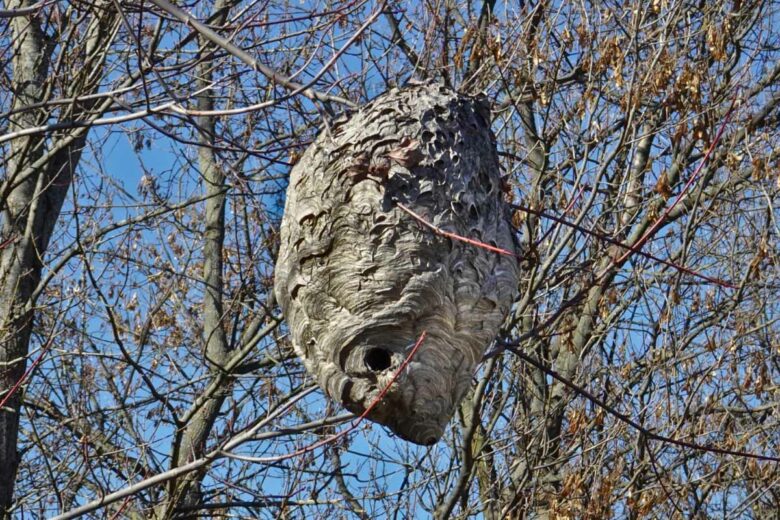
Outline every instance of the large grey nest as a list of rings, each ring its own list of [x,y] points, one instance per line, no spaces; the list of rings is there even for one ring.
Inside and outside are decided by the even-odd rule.
[[[506,316],[517,293],[518,260],[436,234],[398,207],[404,205],[438,228],[515,252],[516,246],[503,197],[494,135],[490,130],[488,105],[481,100],[461,95],[437,83],[391,90],[320,134],[291,171],[281,232],[281,245],[276,268],[275,290],[289,327],[294,348],[324,390],[351,411],[362,414],[388,384],[424,330],[428,338],[367,418],[385,425],[405,439],[421,444],[432,444],[439,439],[471,383],[473,372]]]

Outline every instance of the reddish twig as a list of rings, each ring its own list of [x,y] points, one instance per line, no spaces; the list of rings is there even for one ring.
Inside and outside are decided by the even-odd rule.
[[[3,249],[16,240],[17,236],[10,236],[5,240],[1,242],[0,243],[0,250],[2,250]]]
[[[629,251],[672,268],[684,273],[700,278],[712,283],[725,287],[734,289],[738,287],[730,282],[726,281],[700,273],[692,269],[643,251],[635,246],[627,244],[601,233],[588,229],[559,217],[537,210],[517,204],[512,204],[513,208],[536,215],[540,217],[549,219],[559,223],[565,225],[609,243],[628,250]]]
[[[404,370],[409,364],[421,346],[427,335],[427,331],[423,331],[415,344],[407,356],[395,372],[389,382],[373,400],[360,416],[351,423],[349,427],[341,431],[326,438],[301,449],[287,457],[297,456],[339,439],[357,428],[360,424],[377,404],[381,401]]]
[[[267,463],[285,460],[299,456],[331,443],[348,434],[356,429],[368,415],[375,406],[381,401],[404,370],[409,364],[423,343],[427,335],[427,331],[423,331],[415,344],[407,356],[397,369],[388,383],[379,393],[359,416],[348,427],[341,431],[288,454],[270,457],[239,457],[243,460],[247,460],[257,463]]]
[[[674,445],[699,451],[714,453],[774,462],[780,462],[780,457],[702,445],[665,436],[649,430],[626,415],[618,411],[598,397],[549,368],[540,361],[530,356],[513,346],[505,345],[505,349],[510,351],[524,361],[544,372],[604,410],[617,419],[638,431],[646,439]]]
[[[18,390],[24,382],[30,375],[46,354],[53,342],[53,338],[50,338],[44,346],[43,346],[39,355],[27,369],[21,377],[11,388],[5,396],[0,401],[0,410],[4,407],[10,399]]]
[[[566,216],[571,210],[579,199],[584,191],[585,186],[581,186],[577,193],[573,196],[571,200],[564,209],[561,216]],[[552,233],[553,229],[552,227],[538,240],[537,244],[542,244],[547,237]]]
[[[215,450],[196,460],[154,476],[115,492],[110,493],[88,503],[57,516],[54,520],[66,520],[78,517],[126,497],[132,496],[140,491],[198,469],[209,463],[224,457],[229,457],[252,462],[275,462],[292,458],[311,451],[325,444],[332,442],[354,430],[368,414],[383,398],[400,375],[406,368],[421,346],[427,334],[424,330],[416,343],[389,382],[360,416],[345,430],[320,441],[289,454],[265,458],[245,457],[229,453],[229,451],[249,439],[252,430],[245,432],[229,442],[222,448]],[[286,410],[296,401],[308,393],[304,392],[277,412],[273,412],[260,423],[265,423]]]
[[[660,227],[671,212],[680,202],[692,184],[698,177],[701,171],[720,140],[735,108],[738,95],[738,91],[734,96],[722,123],[719,128],[717,133],[701,161],[682,189],[674,201],[635,244],[632,248],[615,261],[615,264],[620,265],[633,253],[638,251],[655,233]]]
[[[356,427],[367,415],[384,397],[403,371],[409,364],[421,346],[427,335],[427,331],[423,331],[415,344],[412,348],[407,356],[393,375],[390,381],[370,404],[357,420],[352,423]]]
[[[487,244],[477,240],[461,236],[454,233],[445,231],[427,221],[427,220],[407,207],[400,203],[396,203],[399,208],[414,218],[419,222],[441,236],[466,243],[478,247],[500,254],[517,258],[522,259],[522,257],[508,250]]]
[[[520,205],[515,204],[511,207],[542,217],[550,219],[562,224],[572,227],[577,230],[628,250],[655,261],[673,268],[681,272],[692,275],[721,286],[734,289],[735,285],[729,282],[705,275],[686,267],[642,251],[635,246],[626,244],[603,234],[590,230],[561,218]],[[522,260],[524,257],[501,248],[495,247],[477,240],[461,236],[454,233],[445,231],[429,222],[421,216],[401,203],[396,203],[399,208],[439,235],[456,240],[500,254],[517,258]]]
[[[119,508],[110,518],[110,520],[115,520],[119,518],[119,516],[127,506],[130,502],[132,495],[129,495],[123,502]]]

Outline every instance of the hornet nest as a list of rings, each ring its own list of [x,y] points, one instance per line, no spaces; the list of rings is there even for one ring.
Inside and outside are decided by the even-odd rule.
[[[518,250],[509,221],[509,210],[503,198],[495,138],[491,131],[489,105],[483,100],[462,95],[440,84],[425,83],[388,91],[319,135],[291,171],[281,231],[281,245],[276,267],[275,290],[288,324],[294,349],[328,395],[354,413],[363,413],[391,381],[423,330],[428,335],[405,369],[367,416],[413,443],[428,445],[437,442],[471,384],[474,369],[500,328],[517,294],[519,267],[517,259],[436,234],[398,206],[403,205],[437,228],[514,252]]]

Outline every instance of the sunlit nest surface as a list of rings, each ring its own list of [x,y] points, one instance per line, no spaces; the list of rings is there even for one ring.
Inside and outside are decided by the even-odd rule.
[[[406,440],[427,445],[437,442],[471,383],[473,371],[498,330],[517,294],[518,259],[437,235],[398,207],[400,203],[440,229],[516,252],[516,246],[503,199],[495,141],[489,125],[489,108],[484,101],[459,94],[437,83],[391,90],[322,132],[291,171],[281,234],[281,245],[276,268],[275,290],[289,327],[294,349],[328,395],[355,413],[362,413],[389,383],[423,331],[427,332],[426,340],[380,402],[371,411],[367,418],[385,425]]]

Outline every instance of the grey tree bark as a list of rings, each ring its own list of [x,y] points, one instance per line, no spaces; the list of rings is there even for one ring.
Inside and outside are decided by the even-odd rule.
[[[0,400],[7,399],[0,416],[0,517],[7,517],[12,504],[18,459],[17,446],[20,407],[22,401],[23,387],[16,389],[12,396],[7,394],[19,383],[25,372],[34,312],[33,294],[40,280],[44,257],[85,143],[88,127],[83,127],[54,136],[47,147],[47,136],[40,134],[17,138],[11,142],[10,153],[0,185],[0,311]],[[44,32],[36,17],[13,17],[10,23],[13,35],[12,81],[13,107],[9,128],[13,131],[41,125],[50,118],[49,108],[29,108],[45,100],[51,92],[48,82],[49,60],[54,43]],[[101,6],[95,9],[87,29],[83,59],[84,68],[81,74],[74,74],[68,94],[87,94],[96,91],[100,74],[89,75],[85,72],[99,70],[103,64],[102,47],[112,35],[114,12]],[[71,120],[83,119],[91,115],[92,102],[76,102],[63,116]],[[8,9],[31,7],[36,2],[21,0],[6,3]]]
[[[291,172],[276,271],[276,293],[291,331],[294,348],[327,394],[355,413],[363,413],[390,382],[423,331],[428,336],[410,364],[366,417],[389,427],[401,437],[421,445],[437,442],[471,383],[473,370],[497,332],[517,293],[519,260],[436,234],[401,208],[409,209],[439,229],[505,249],[515,255],[517,251],[503,198],[495,141],[490,128],[489,107],[480,100],[464,96],[436,83],[391,90],[368,104],[350,118],[341,119],[318,137]]]
[[[204,288],[203,311],[203,340],[205,347],[204,360],[211,368],[215,378],[219,378],[225,370],[231,350],[223,321],[223,245],[224,241],[226,192],[224,188],[225,176],[218,164],[214,151],[211,147],[216,129],[216,117],[209,115],[198,117],[197,126],[199,134],[198,163],[206,195],[204,220],[205,224],[203,251],[203,280]],[[189,420],[179,428],[171,462],[171,468],[180,467],[202,456],[205,451],[207,439],[231,386],[231,381],[227,380],[222,383],[219,388],[204,400],[193,404],[187,414]],[[179,479],[172,480],[169,485],[169,496],[160,518],[172,517],[178,508],[197,505],[201,502],[200,484],[203,474],[199,472],[192,472]],[[202,92],[197,98],[197,108],[202,111],[214,111],[214,101],[209,88],[213,74],[213,63],[205,58],[198,67],[199,88]],[[229,2],[217,1],[215,5],[216,23],[224,23],[228,14]],[[203,38],[199,38],[205,55],[213,51],[216,47]]]
[[[6,164],[4,186],[15,180],[16,185],[2,202],[2,218],[0,222],[0,242],[5,246],[0,251],[0,347],[0,395],[3,399],[25,371],[32,316],[32,312],[27,306],[30,295],[40,276],[40,252],[44,251],[52,230],[44,228],[51,220],[44,218],[47,213],[58,213],[64,195],[63,190],[50,190],[44,195],[40,191],[54,179],[46,179],[42,170],[21,179],[21,172],[26,165],[39,159],[44,154],[40,138],[30,137],[16,140],[12,143],[10,161]],[[24,18],[16,18],[11,21],[15,44],[13,63],[15,95],[13,108],[17,109],[41,101],[43,94],[43,85],[48,66],[46,42],[39,25]],[[0,485],[0,511],[6,512],[11,506],[18,459],[16,443],[18,435],[19,413],[21,394],[17,391],[0,411]],[[40,120],[42,114],[30,111],[11,116],[11,127],[18,128],[30,127]],[[69,184],[69,172],[66,168],[58,179],[58,184]],[[26,3],[10,2],[7,8],[26,7]]]

